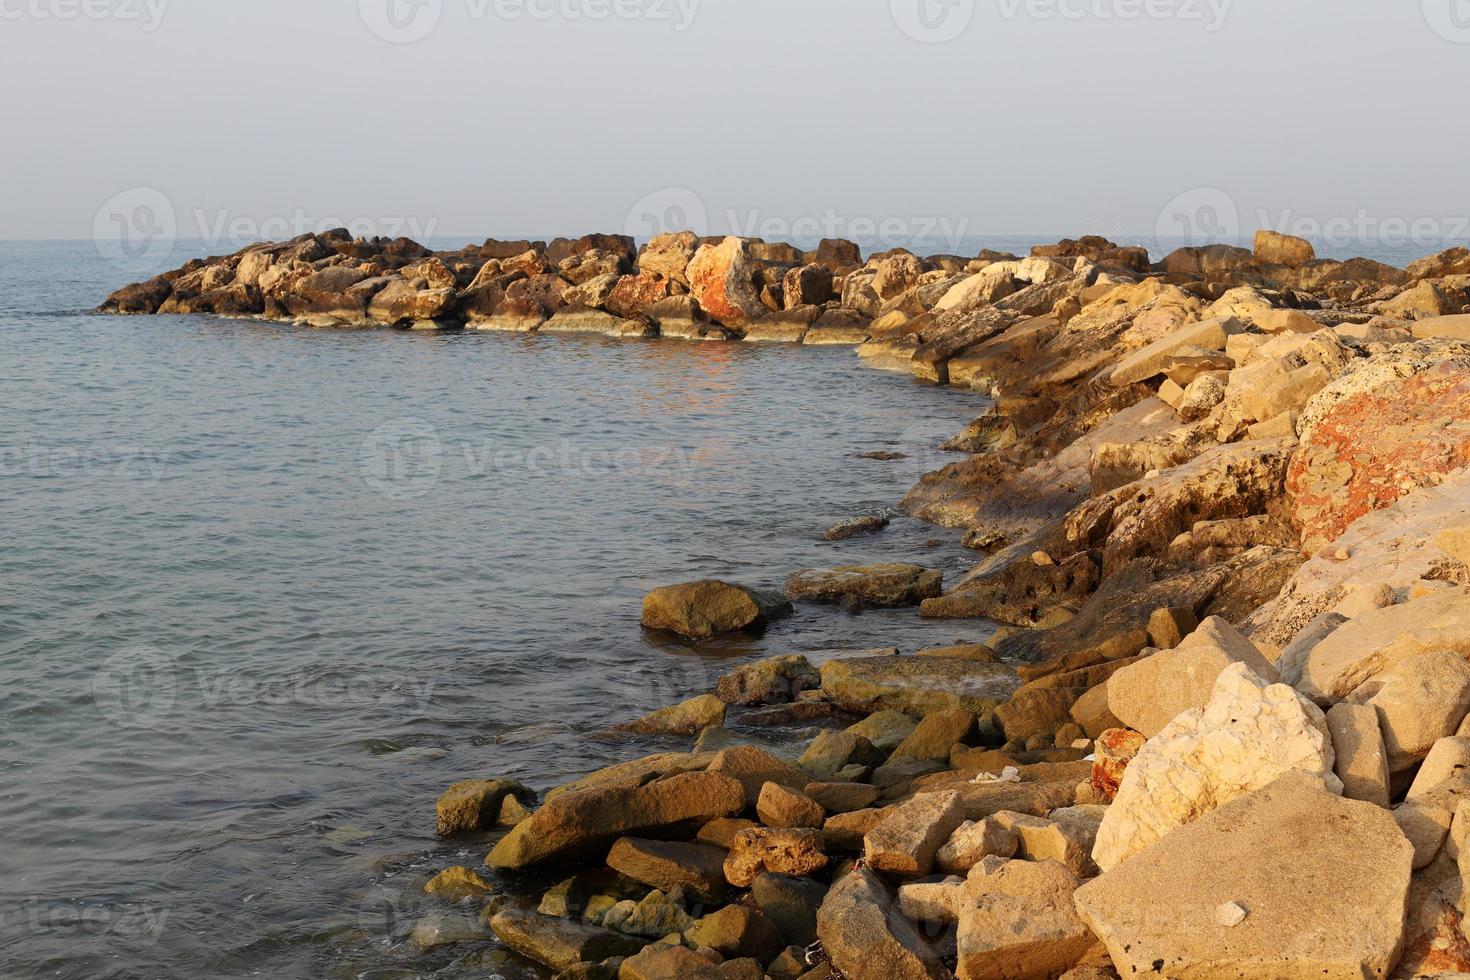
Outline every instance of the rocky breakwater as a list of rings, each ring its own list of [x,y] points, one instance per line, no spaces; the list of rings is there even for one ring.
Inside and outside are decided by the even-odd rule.
[[[462,927],[425,923],[412,934],[422,946],[495,939],[564,978],[1018,978],[1419,977],[1470,973],[1470,936],[1464,926],[1470,866],[1470,565],[1470,251],[1454,249],[1399,270],[1364,260],[1320,261],[1303,240],[1263,233],[1253,248],[1185,248],[1159,261],[1095,238],[1043,246],[1027,257],[860,257],[833,242],[809,257],[751,241],[667,236],[631,256],[602,241],[512,282],[611,275],[670,284],[639,322],[671,335],[655,307],[709,325],[692,337],[854,342],[867,363],[986,393],[994,405],[950,442],[956,462],[924,478],[904,502],[910,514],[964,529],[978,565],[950,584],[933,570],[893,563],[771,572],[788,594],[707,581],[656,591],[644,605],[645,626],[699,640],[730,629],[758,630],[798,602],[824,603],[833,616],[874,604],[1006,624],[986,643],[917,651],[796,652],[736,668],[708,691],[620,726],[656,751],[543,793],[475,772],[438,802],[439,833],[486,849],[486,867],[450,867],[424,885]],[[307,277],[358,262],[344,240],[290,273]],[[556,312],[499,304],[486,313],[547,329]],[[457,298],[486,268],[469,261],[453,272]],[[143,290],[160,311],[179,288],[168,279]],[[322,237],[289,248],[329,248]]]

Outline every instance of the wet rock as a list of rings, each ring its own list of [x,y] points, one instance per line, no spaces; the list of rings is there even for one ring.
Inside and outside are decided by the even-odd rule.
[[[912,716],[901,711],[889,710],[881,710],[870,714],[861,721],[849,727],[846,731],[867,738],[876,748],[890,753],[915,730],[917,724]]]
[[[615,843],[607,857],[608,866],[634,880],[665,892],[678,888],[702,901],[715,902],[722,900],[727,892],[722,866],[726,854],[721,848],[700,844],[656,841],[624,836]]]
[[[451,836],[497,826],[503,803],[507,797],[514,797],[528,803],[534,802],[535,794],[517,780],[465,780],[453,785],[442,794],[436,803],[436,833],[440,836]]]
[[[644,944],[629,936],[534,912],[506,909],[491,918],[490,927],[496,938],[513,950],[554,970],[565,970],[583,962],[597,962],[617,956],[629,956],[640,950]]]
[[[777,596],[718,581],[708,580],[656,589],[644,599],[642,622],[646,628],[668,630],[693,639],[705,639],[718,634],[757,627],[791,614],[790,603]]]
[[[960,708],[981,715],[987,714],[1020,685],[1013,666],[935,657],[901,657],[895,656],[831,660],[821,666],[822,690],[838,707],[858,713],[893,710],[925,715],[934,711]]]
[[[648,331],[648,326],[640,321],[630,321],[606,311],[568,305],[562,308],[540,325],[539,332],[546,334],[595,334],[614,337],[631,336],[643,337]]]
[[[729,705],[765,705],[784,704],[794,700],[801,692],[820,688],[821,682],[820,672],[802,655],[788,655],[767,659],[744,665],[719,679],[716,685],[716,694]]]
[[[741,784],[747,801],[757,800],[765,783],[772,782],[790,788],[801,789],[811,781],[812,774],[754,746],[737,746],[719,752],[709,764],[708,771],[733,778]]]
[[[1390,773],[1404,772],[1420,763],[1438,740],[1455,733],[1470,708],[1470,663],[1456,653],[1436,652],[1404,660],[1376,675],[1348,696],[1349,702],[1373,707],[1377,713]]]
[[[712,949],[728,958],[753,958],[763,964],[775,958],[787,943],[780,930],[758,910],[742,905],[730,905],[696,921],[685,933],[686,939],[697,947]]]
[[[616,904],[607,910],[603,917],[602,924],[604,928],[647,939],[656,939],[681,933],[694,922],[684,907],[683,892],[666,893],[660,890],[653,890],[639,901],[627,900]]]
[[[1123,975],[1200,976],[1248,975],[1286,978],[1386,976],[1399,954],[1413,851],[1386,811],[1366,803],[1343,799],[1323,789],[1321,782],[1303,773],[1290,774],[1175,831],[1135,857],[1077,891],[1078,912],[1106,946]],[[1218,924],[1217,909],[1232,901],[1246,910],[1247,918],[1231,928]],[[1333,880],[1333,888],[1316,887],[1315,882]]]
[[[746,242],[738,237],[726,237],[719,245],[702,245],[695,253],[686,270],[692,294],[706,313],[718,323],[737,328],[766,314],[767,310],[762,304],[753,283],[755,272]]]
[[[1079,882],[1071,872],[1055,862],[1009,861],[991,870],[983,863],[972,870],[965,886],[971,903],[960,912],[958,943],[958,980],[1004,980],[1021,977],[1036,978],[1058,976],[1080,960],[1096,940],[1073,908],[1073,895]]]
[[[929,875],[939,848],[945,844],[966,817],[961,795],[952,791],[919,795],[890,809],[885,817],[865,838],[865,858],[867,865],[877,871],[897,877],[912,879]]]
[[[639,786],[618,785],[600,786],[552,797],[529,818],[511,830],[490,853],[485,862],[493,868],[518,869],[597,852],[622,836],[659,834],[677,829],[696,827],[718,817],[734,816],[744,808],[746,797],[740,782],[715,772],[689,772]]]
[[[718,727],[724,724],[726,702],[713,694],[703,695],[677,705],[655,711],[634,722],[616,726],[616,730],[640,734],[667,735],[689,735],[696,734],[710,727]]]
[[[482,898],[490,892],[490,887],[479,875],[467,868],[460,866],[445,869],[424,885],[424,893],[451,902],[458,902],[475,898]]]
[[[1316,779],[1331,792],[1340,793],[1343,786],[1333,772],[1333,751],[1325,717],[1315,705],[1285,685],[1268,683],[1237,662],[1221,672],[1207,706],[1183,712],[1145,745],[1126,768],[1120,789],[1099,831],[1092,857],[1106,872],[1167,834],[1226,803],[1261,788],[1285,772],[1300,771]]]
[[[787,579],[786,592],[792,599],[837,602],[856,602],[866,605],[885,607],[915,605],[924,600],[938,596],[942,590],[943,573],[908,564],[885,564],[865,566],[842,566],[832,569],[810,569],[797,572]]]
[[[952,977],[935,952],[925,944],[915,928],[902,914],[892,893],[868,870],[857,870],[835,883],[824,900],[818,914],[817,931],[824,950],[837,970],[847,977],[883,977],[892,980],[945,980]]]
[[[429,913],[415,925],[409,938],[410,943],[421,951],[429,951],[442,946],[463,943],[488,941],[493,938],[491,932],[484,922],[466,913],[435,911]]]
[[[802,343],[812,325],[822,314],[821,308],[814,306],[799,306],[782,311],[770,313],[746,324],[743,340],[751,342]]]
[[[729,883],[741,888],[749,888],[758,876],[766,872],[803,877],[813,875],[826,867],[828,860],[824,852],[822,831],[807,829],[783,829],[754,828],[737,833],[724,865],[725,876]]]
[[[1150,737],[1161,731],[1183,711],[1204,707],[1209,701],[1220,673],[1231,664],[1240,663],[1271,684],[1281,681],[1278,672],[1241,633],[1222,618],[1210,618],[1174,649],[1156,653],[1118,671],[1108,679],[1108,707],[1125,726]]]
[[[804,794],[775,783],[766,783],[760,793],[757,805],[757,815],[765,826],[772,828],[820,828],[824,823],[826,814],[822,806]]]
[[[833,525],[824,535],[825,540],[832,541],[838,541],[847,540],[855,537],[876,534],[889,526],[890,521],[887,517],[869,515],[843,520]]]
[[[941,871],[951,874],[965,874],[987,857],[1010,858],[1015,855],[1020,845],[1018,837],[993,818],[979,821],[966,821],[960,825],[936,854],[937,865]]]

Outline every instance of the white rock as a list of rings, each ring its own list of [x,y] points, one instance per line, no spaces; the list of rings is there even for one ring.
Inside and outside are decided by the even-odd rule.
[[[1169,833],[1232,800],[1266,786],[1284,773],[1296,770],[1317,778],[1330,792],[1341,794],[1343,785],[1333,771],[1335,758],[1324,713],[1288,686],[1269,683],[1238,662],[1221,672],[1208,705],[1183,713],[1146,744],[1126,769],[1117,797],[1101,823],[1092,857],[1105,872]]]
[[[1219,925],[1226,928],[1232,928],[1243,922],[1247,916],[1247,911],[1238,902],[1228,902],[1221,905],[1217,911],[1216,920]]]

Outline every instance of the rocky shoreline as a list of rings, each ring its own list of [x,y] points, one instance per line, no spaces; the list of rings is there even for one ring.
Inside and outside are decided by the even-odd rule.
[[[450,867],[425,886],[445,907],[417,924],[411,941],[425,948],[491,938],[565,978],[799,978],[1420,977],[1470,973],[1465,917],[1470,796],[1470,250],[1455,248],[1398,269],[1367,260],[1320,261],[1305,240],[1264,231],[1253,247],[1183,248],[1162,259],[1094,237],[1037,247],[1031,255],[919,256],[900,250],[864,259],[852,242],[828,241],[812,252],[756,240],[664,234],[641,248],[622,236],[486,244],[435,254],[415,243],[317,234],[201,261],[112,294],[103,312],[254,316],[321,326],[500,330],[853,345],[866,364],[988,394],[994,405],[946,445],[956,462],[924,477],[901,504],[907,514],[964,531],[976,568],[948,589],[934,571],[898,564],[793,571],[781,596],[717,581],[667,586],[645,599],[643,625],[697,640],[770,622],[799,602],[915,607],[923,617],[1000,621],[986,646],[788,655],[738,667],[708,692],[624,725],[624,731],[669,740],[668,751],[614,766],[543,794],[482,773],[447,790],[436,805],[439,835],[489,846],[486,872]],[[749,744],[740,732],[818,726],[823,731],[789,758]],[[550,872],[563,879],[544,893],[502,886]],[[883,533],[877,518],[834,527],[832,534]]]

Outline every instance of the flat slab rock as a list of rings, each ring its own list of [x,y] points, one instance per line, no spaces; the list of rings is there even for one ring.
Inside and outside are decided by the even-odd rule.
[[[1387,810],[1327,793],[1315,778],[1291,772],[1261,790],[1238,799],[1177,830],[1128,861],[1079,889],[1074,897],[1079,915],[1108,948],[1120,975],[1205,978],[1270,977],[1279,980],[1385,977],[1399,955],[1414,852]],[[1222,909],[1233,904],[1246,913],[1236,925],[1222,925]]]
[[[881,657],[833,660],[821,666],[822,689],[835,704],[849,711],[867,713],[890,709],[918,714],[958,708],[984,715],[1009,697],[1021,684],[1015,668],[1005,664],[991,664],[958,658],[887,656]]]
[[[892,563],[861,566],[842,566],[830,569],[808,569],[796,572],[788,578],[786,585],[787,594],[793,599],[836,602],[856,602],[867,605],[888,607],[914,605],[942,594],[943,573],[912,564]]]

